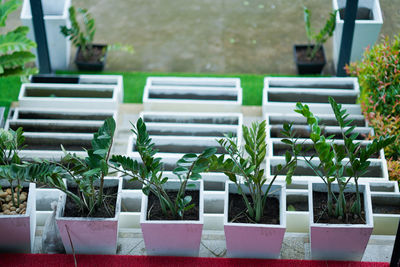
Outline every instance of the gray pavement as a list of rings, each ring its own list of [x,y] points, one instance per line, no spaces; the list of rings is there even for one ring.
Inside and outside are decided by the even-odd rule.
[[[306,39],[304,27],[302,5],[310,8],[313,14],[312,25],[319,30],[331,10],[331,0],[154,0],[150,1],[142,0],[71,0],[75,6],[88,8],[95,18],[97,23],[96,42],[109,44],[117,42],[134,45],[136,52],[133,56],[120,53],[109,54],[106,70],[114,70],[172,72],[235,73],[266,73],[295,74],[292,47],[294,43],[305,43]],[[400,0],[380,0],[384,18],[384,23],[381,33],[392,36],[400,31]],[[325,47],[329,61],[324,74],[332,73],[332,46],[330,40]],[[19,12],[14,12],[7,22],[9,28],[19,25]]]

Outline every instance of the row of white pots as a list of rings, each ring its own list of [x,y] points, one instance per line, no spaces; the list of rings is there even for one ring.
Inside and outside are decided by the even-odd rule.
[[[313,259],[320,259],[360,260],[365,249],[373,229],[373,224],[370,191],[368,184],[360,184],[361,191],[364,195],[366,225],[330,225],[313,222],[312,190],[323,191],[322,184],[309,182],[308,191],[310,238]],[[226,181],[224,217],[224,227],[228,257],[278,258],[286,228],[286,189],[284,184],[276,183],[273,187],[273,195],[279,199],[280,206],[279,225],[265,225],[234,223],[228,222],[228,199],[229,193],[237,193],[235,185]],[[115,254],[117,249],[118,229],[118,221],[120,214],[122,179],[110,178],[106,180],[106,186],[118,185],[118,193],[117,206],[114,218],[105,219],[99,218],[69,218],[63,217],[63,211],[66,199],[65,193],[60,195],[57,211],[56,219],[67,253],[72,253],[71,241],[76,254]],[[194,256],[198,255],[204,220],[203,214],[204,208],[203,181],[197,181],[195,190],[200,190],[199,221],[150,221],[146,219],[147,209],[147,197],[142,195],[140,223],[146,248],[147,255],[173,255]],[[19,244],[25,248],[10,247],[15,251],[29,251],[33,243],[35,224],[35,187],[31,183],[28,204],[27,214],[10,218],[2,216],[0,230],[8,234],[15,233],[21,236]],[[170,181],[167,185],[169,189],[176,189],[179,185],[179,181]],[[2,239],[1,245],[3,249],[11,244],[9,240]]]

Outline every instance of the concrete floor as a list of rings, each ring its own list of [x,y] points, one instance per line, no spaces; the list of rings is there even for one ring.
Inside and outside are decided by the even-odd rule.
[[[153,71],[168,72],[241,73],[266,73],[295,74],[292,47],[294,43],[305,43],[306,39],[304,27],[302,5],[309,7],[313,13],[312,24],[317,29],[321,28],[331,10],[331,0],[172,0],[154,0],[150,1],[142,0],[71,0],[75,6],[88,8],[95,18],[97,23],[96,42],[109,44],[117,42],[133,45],[136,51],[135,55],[113,52],[107,59],[107,70]],[[384,21],[381,33],[392,36],[400,31],[400,0],[380,0]],[[328,74],[332,72],[332,46],[330,40],[325,48],[329,61],[324,73]],[[19,12],[15,12],[9,17],[7,29],[19,25]]]

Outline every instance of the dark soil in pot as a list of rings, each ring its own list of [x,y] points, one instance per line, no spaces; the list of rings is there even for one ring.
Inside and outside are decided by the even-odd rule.
[[[307,47],[305,46],[301,46],[296,49],[296,57],[298,61],[299,62],[304,63],[302,62],[315,63],[322,63],[325,61],[325,57],[323,52],[322,49],[318,50],[315,56],[312,60],[308,57],[307,52]]]
[[[364,203],[364,198],[362,193],[360,194],[361,202],[361,211],[362,209],[361,218],[351,213],[345,214],[344,218],[329,217],[327,209],[327,192],[319,192],[313,191],[313,203],[314,223],[318,223],[341,224],[365,224],[366,222],[365,218]],[[352,192],[345,193],[346,205],[350,211],[351,207],[356,200],[356,194]]]
[[[164,215],[161,208],[160,202],[157,196],[150,192],[148,197],[147,218],[149,220],[182,220],[176,217],[171,214]],[[183,220],[199,220],[199,206],[200,200],[199,202],[200,196],[199,191],[190,191],[186,190],[185,196],[191,196],[192,200],[190,204],[194,203],[195,204],[193,208],[188,210],[184,212]],[[171,200],[174,202],[176,198],[177,190],[165,190]]]
[[[225,95],[209,95],[203,94],[205,95],[186,93],[188,94],[174,94],[154,93],[150,93],[148,98],[155,99],[175,99],[196,100],[208,100],[212,101],[223,100],[229,100],[233,101],[237,100],[237,96]]]
[[[371,9],[364,7],[360,7],[357,9],[356,20],[373,20],[373,13]],[[345,8],[341,8],[340,10],[339,8],[340,19],[343,20],[344,20],[345,15],[346,11]]]
[[[88,115],[84,114],[78,114],[56,113],[43,113],[28,111],[20,111],[19,114],[18,118],[21,119],[43,119],[66,120],[100,120],[102,121],[111,116],[112,116],[112,114],[108,114],[104,115],[100,114],[92,114]]]
[[[294,53],[295,61],[297,68],[297,72],[302,75],[305,74],[321,74],[322,71],[326,63],[325,55],[324,54],[324,50],[322,46],[320,48],[313,59],[310,59],[307,52],[308,52],[308,45],[295,45],[294,48]],[[314,45],[310,45],[311,49],[313,49]]]
[[[80,48],[75,61],[88,63],[90,64],[94,64],[103,62],[105,53],[105,50],[103,46],[98,46],[94,45],[92,49],[92,53],[88,53],[88,57],[86,59],[82,52],[82,48],[81,50]]]
[[[115,186],[105,187],[103,193],[105,197],[104,198],[103,206],[96,211],[91,215],[91,218],[112,218],[115,216],[115,212],[118,190],[118,185]],[[64,217],[87,217],[87,211],[80,210],[76,203],[69,197],[67,196],[66,202],[64,210]],[[78,193],[77,187],[68,187],[69,190],[75,194],[79,194]]]
[[[377,204],[373,203],[372,207],[373,213],[380,214],[400,214],[400,207],[399,205],[381,204]]]
[[[287,210],[289,210],[289,206],[292,206],[295,210],[296,211],[308,211],[308,205],[307,201],[287,201]]]
[[[248,217],[246,213],[247,208],[241,195],[237,194],[229,193],[228,217],[228,222],[235,223],[256,223]],[[264,214],[261,218],[259,224],[280,224],[280,217],[279,208],[280,206],[279,199],[274,197],[267,197],[266,206],[265,204]],[[250,196],[247,196],[250,203],[252,203],[252,200]]]

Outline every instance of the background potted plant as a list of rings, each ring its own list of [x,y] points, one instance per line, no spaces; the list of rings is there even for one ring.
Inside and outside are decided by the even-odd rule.
[[[29,30],[29,28],[25,26],[20,26],[13,30],[0,35],[0,77],[12,75],[28,75],[36,73],[38,69],[26,67],[26,64],[34,61],[35,55],[29,51],[30,49],[35,48],[36,44],[27,37]],[[9,14],[18,9],[22,2],[18,0],[12,0],[5,2],[1,0],[0,3],[0,27],[6,27],[6,20]]]
[[[348,115],[345,110],[330,97],[329,100],[342,134],[344,145],[340,146],[333,143],[332,136],[326,137],[322,134],[318,119],[313,114],[307,105],[297,103],[295,111],[301,114],[307,119],[307,123],[310,127],[310,136],[316,154],[309,158],[303,157],[308,166],[322,179],[323,183],[310,182],[309,189],[310,235],[312,259],[344,260],[361,260],[373,228],[372,210],[369,186],[359,182],[359,178],[368,171],[370,163],[369,158],[374,154],[394,141],[394,136],[380,137],[364,147],[356,139],[359,134],[353,132],[355,126],[351,126],[352,120],[347,119]],[[313,156],[319,157],[319,163],[312,160]]]
[[[329,14],[329,17],[324,26],[318,33],[315,33],[311,27],[311,11],[304,6],[304,18],[307,40],[308,38],[308,44],[304,45],[294,45],[294,56],[298,74],[320,74],[322,70],[326,63],[325,53],[324,52],[323,45],[332,35],[335,28],[335,17],[337,12],[336,10]]]
[[[110,161],[127,176],[132,177],[131,181],[138,181],[143,184],[140,222],[147,253],[149,255],[197,256],[199,252],[203,223],[203,184],[200,173],[206,171],[209,165],[209,158],[216,152],[216,148],[208,148],[198,155],[192,153],[184,155],[177,163],[173,173],[179,178],[172,180],[163,176],[161,158],[155,158],[156,151],[147,131],[145,123],[140,118],[132,130],[136,136],[136,146],[142,162],[124,156],[114,155]]]
[[[133,47],[125,45],[117,44],[112,45],[98,44],[93,43],[96,30],[95,24],[95,20],[87,9],[80,8],[76,9],[73,5],[69,9],[69,16],[71,23],[71,27],[61,26],[61,32],[64,36],[69,37],[72,42],[78,49],[75,58],[75,63],[79,70],[100,71],[104,69],[105,64],[108,51],[124,51],[129,53],[133,53]],[[82,15],[82,23],[78,23],[78,14]]]
[[[18,154],[23,147],[25,139],[23,135],[22,128],[18,128],[16,131],[0,129],[0,234],[3,238],[0,239],[0,251],[29,253],[33,251],[34,238],[36,227],[36,207],[35,184],[27,182],[27,166],[22,164],[21,159]]]
[[[58,202],[56,220],[65,249],[67,253],[88,254],[115,254],[117,249],[118,229],[118,222],[120,211],[122,183],[120,178],[105,178],[109,173],[108,163],[115,130],[115,121],[110,116],[94,135],[91,143],[93,148],[87,150],[87,157],[83,159],[71,154],[67,153],[60,163],[42,162],[31,167],[31,176],[34,181],[62,191]],[[62,179],[66,177],[66,182]]]
[[[278,172],[269,182],[261,166],[264,162],[266,153],[266,121],[259,123],[253,123],[251,129],[243,125],[243,137],[245,141],[244,149],[236,144],[237,139],[229,135],[224,139],[218,140],[219,144],[226,150],[229,157],[224,160],[224,155],[218,156],[213,156],[210,171],[221,171],[229,177],[225,187],[224,212],[224,229],[226,240],[227,253],[228,257],[267,258],[279,258],[282,243],[286,228],[286,200],[285,185],[274,183],[279,173],[286,172],[286,181],[289,183],[297,165],[297,155],[301,148],[296,143],[291,125],[285,124],[282,134],[288,138],[281,141],[291,146],[291,151],[286,151],[286,164],[278,166]]]

